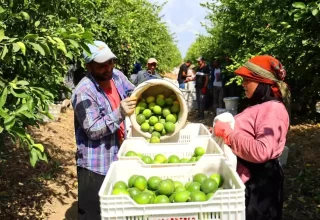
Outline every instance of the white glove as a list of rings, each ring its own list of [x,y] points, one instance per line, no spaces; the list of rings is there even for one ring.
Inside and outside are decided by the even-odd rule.
[[[128,116],[132,114],[133,113],[134,113],[137,101],[137,97],[132,96],[134,97],[129,97],[125,99],[120,102],[120,111],[123,116]]]

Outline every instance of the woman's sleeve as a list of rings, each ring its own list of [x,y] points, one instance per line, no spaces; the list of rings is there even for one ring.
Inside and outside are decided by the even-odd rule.
[[[271,118],[266,118],[260,122],[255,133],[255,137],[246,136],[238,132],[233,132],[229,137],[230,146],[235,154],[241,158],[250,162],[257,163],[263,163],[271,159],[277,158],[282,151],[284,147],[286,138],[285,137],[287,133],[288,127],[282,120],[276,117],[269,117]]]

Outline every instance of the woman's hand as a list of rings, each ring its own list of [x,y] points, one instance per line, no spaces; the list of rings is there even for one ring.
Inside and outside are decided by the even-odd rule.
[[[222,137],[227,145],[230,145],[229,136],[233,131],[229,122],[226,122],[216,121],[213,129],[215,136]]]

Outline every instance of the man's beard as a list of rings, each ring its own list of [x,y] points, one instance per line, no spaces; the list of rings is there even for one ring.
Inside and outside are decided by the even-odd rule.
[[[111,73],[108,73],[106,72],[102,74],[95,74],[95,77],[97,81],[107,81],[112,79],[113,74],[113,70],[112,69]]]

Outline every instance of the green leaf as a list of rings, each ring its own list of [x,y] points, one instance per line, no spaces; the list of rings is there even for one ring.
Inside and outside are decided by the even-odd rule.
[[[30,45],[32,45],[33,49],[37,51],[43,56],[45,56],[45,52],[43,48],[42,49],[41,45],[35,43],[29,42]]]
[[[6,45],[3,47],[3,48],[1,56],[2,61],[3,60],[8,52],[8,49]]]
[[[0,126],[0,134],[3,132],[4,128]]]
[[[69,23],[77,23],[78,21],[79,20],[75,17],[70,17],[68,20]]]
[[[33,144],[32,146],[37,148],[41,151],[39,152],[44,152],[44,148],[42,144]]]
[[[5,128],[6,130],[10,130],[10,128],[12,128],[14,126],[15,122],[15,116],[11,116],[7,118],[5,118],[4,123]]]
[[[29,82],[28,82],[24,80],[21,80],[15,83],[18,85],[25,86],[29,85]]]
[[[7,10],[3,9],[0,5],[0,14],[6,11]]]
[[[35,27],[38,27],[40,25],[40,21],[36,21],[35,23]]]
[[[56,44],[56,40],[55,42],[50,36],[47,36],[47,38],[51,44],[54,44],[52,45]]]
[[[0,43],[4,38],[5,37],[4,30],[2,29],[0,29]]]
[[[26,53],[26,47],[24,43],[22,42],[17,42],[17,43],[19,46],[23,55],[27,54]]]
[[[37,34],[27,34],[24,38],[24,40],[28,40],[31,39],[35,40],[39,37],[38,36]]]
[[[25,20],[29,20],[30,18],[29,14],[25,12],[20,12],[20,13],[23,17]]]
[[[89,49],[88,45],[83,42],[80,42],[80,44],[83,50],[89,55],[91,55],[90,49]]]
[[[13,43],[13,52],[15,53],[19,51],[20,50],[20,46],[16,43]]]
[[[67,52],[64,42],[59,38],[55,37],[53,39],[56,41],[58,46],[56,47],[60,50],[63,51],[66,56]]]
[[[47,157],[45,153],[42,153],[38,150],[37,149],[38,158],[43,161],[48,162]]]
[[[33,118],[34,118],[36,117],[27,111],[23,111],[19,113],[30,119]]]
[[[10,90],[11,94],[18,98],[28,98],[28,95],[25,93],[16,93],[12,87],[10,87]]]
[[[26,133],[25,129],[17,127],[13,127],[10,129],[10,133],[11,132],[23,139],[26,138]]]
[[[21,112],[29,110],[28,107],[28,105],[27,104],[23,104],[19,109],[15,111],[15,114],[19,114]]]
[[[40,43],[41,46],[44,50],[46,55],[50,55],[51,54],[50,49],[47,43]]]
[[[78,42],[74,41],[76,40],[69,39],[68,41],[76,48],[80,47],[79,46]]]
[[[318,9],[313,9],[312,11],[312,15],[315,16],[318,14]]]
[[[71,60],[73,60],[73,55],[71,51],[70,51],[66,54],[66,58],[67,57]]]
[[[6,102],[8,91],[7,87],[5,87],[2,92],[0,99],[0,108],[2,108]]]
[[[291,5],[295,8],[301,9],[305,9],[306,7],[306,5],[302,2],[295,2]]]
[[[30,163],[32,167],[36,167],[35,166],[38,160],[38,156],[37,151],[39,151],[34,148],[32,148],[30,152]]]

